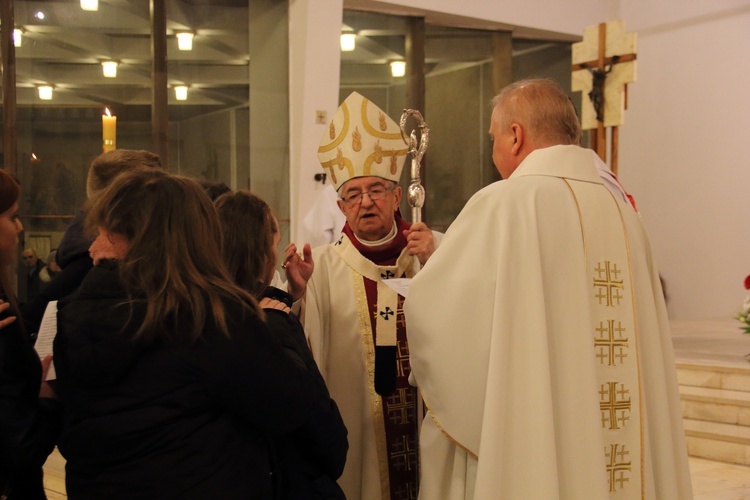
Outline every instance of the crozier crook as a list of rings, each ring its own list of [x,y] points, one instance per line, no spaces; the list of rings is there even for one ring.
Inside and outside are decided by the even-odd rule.
[[[412,223],[421,222],[422,216],[421,210],[424,204],[425,198],[425,190],[421,183],[420,171],[421,167],[420,162],[428,146],[428,142],[429,130],[420,112],[412,109],[404,109],[401,117],[400,124],[401,134],[404,141],[408,146],[408,153],[411,157],[411,183],[408,189],[407,196],[407,200],[411,208],[412,214]],[[416,130],[412,130],[407,141],[405,128],[407,119],[411,116],[415,118],[420,132],[419,142],[417,142],[417,137]]]

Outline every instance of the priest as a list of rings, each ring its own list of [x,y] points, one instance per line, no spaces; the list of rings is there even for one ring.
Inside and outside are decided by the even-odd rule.
[[[418,478],[417,436],[418,432],[417,391],[409,382],[409,351],[402,308],[403,297],[385,283],[390,279],[412,277],[434,252],[436,236],[424,223],[410,224],[401,218],[399,206],[403,191],[398,184],[407,150],[398,125],[372,102],[355,92],[344,101],[335,114],[322,139],[318,154],[322,167],[338,192],[338,206],[346,218],[342,236],[336,242],[313,249],[314,270],[303,297],[300,315],[315,358],[348,429],[349,447],[346,466],[339,483],[348,498],[366,500],[417,498]],[[300,259],[292,247],[286,258]]]
[[[495,98],[490,130],[494,163],[504,180],[484,188],[472,197],[446,233],[439,249],[412,282],[405,306],[413,373],[429,411],[421,432],[422,499],[500,498],[589,499],[686,499],[692,496],[670,333],[658,273],[645,229],[636,211],[602,184],[596,168],[594,152],[578,146],[581,132],[575,109],[561,86],[549,80],[525,80],[508,86]]]

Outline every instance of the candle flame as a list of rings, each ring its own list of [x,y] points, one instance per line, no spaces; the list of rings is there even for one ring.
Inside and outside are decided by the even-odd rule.
[[[106,115],[110,117],[112,116],[108,108],[105,108]]]
[[[31,159],[34,160],[38,159],[36,155],[33,152],[31,155]]]

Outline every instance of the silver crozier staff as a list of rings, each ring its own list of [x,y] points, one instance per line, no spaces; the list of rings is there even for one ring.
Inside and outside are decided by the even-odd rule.
[[[420,112],[412,109],[404,109],[400,122],[400,126],[402,137],[408,146],[408,153],[411,157],[411,183],[408,189],[407,196],[407,200],[411,208],[412,216],[412,223],[421,222],[422,218],[421,210],[424,204],[425,198],[425,190],[421,183],[420,172],[420,162],[428,146],[428,141],[429,131]],[[413,116],[417,123],[420,131],[420,135],[419,144],[417,141],[416,130],[412,130],[407,141],[407,136],[405,128],[408,117]]]

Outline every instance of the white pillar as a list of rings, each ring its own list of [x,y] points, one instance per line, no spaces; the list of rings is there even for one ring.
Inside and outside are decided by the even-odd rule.
[[[304,243],[296,240],[302,220],[312,205],[322,185],[314,180],[314,175],[323,171],[317,159],[317,148],[328,122],[339,105],[340,49],[340,37],[343,13],[343,0],[290,0],[289,6],[290,126],[290,240],[299,244]],[[327,114],[324,125],[316,123],[316,111],[323,111]]]

